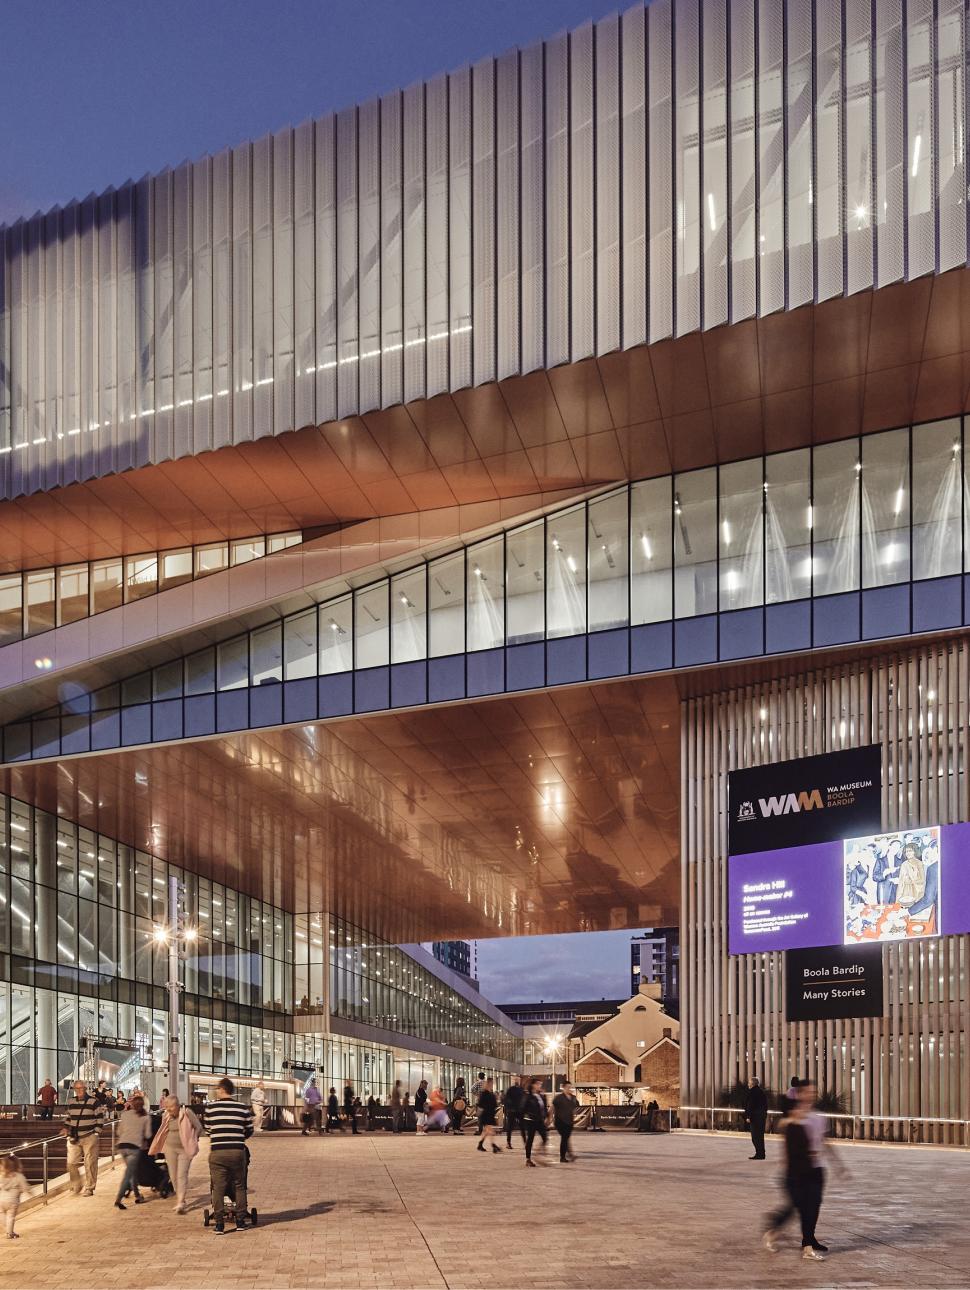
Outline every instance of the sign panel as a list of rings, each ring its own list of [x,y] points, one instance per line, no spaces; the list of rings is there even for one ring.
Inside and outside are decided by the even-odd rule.
[[[881,825],[881,747],[874,745],[729,772],[728,781],[728,852],[733,855],[836,840],[855,834],[871,833]]]
[[[845,840],[731,856],[728,862],[728,941],[731,954],[841,945],[851,946],[907,941],[947,934],[970,933],[970,824],[962,823],[850,837]]]
[[[825,1020],[838,1018],[883,1016],[884,1010],[882,951],[878,945],[868,946],[838,946],[793,950],[786,955],[786,1018],[789,1022]]]

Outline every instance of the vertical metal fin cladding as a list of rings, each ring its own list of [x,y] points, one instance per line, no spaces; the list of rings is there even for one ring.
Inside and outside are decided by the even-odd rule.
[[[965,6],[956,0],[653,0],[621,14],[347,110],[18,222],[0,231],[0,498],[14,496],[421,398],[967,264]]]

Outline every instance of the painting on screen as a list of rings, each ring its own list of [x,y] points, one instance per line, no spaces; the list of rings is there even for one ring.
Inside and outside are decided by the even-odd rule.
[[[940,827],[932,826],[845,840],[843,846],[844,906],[844,944],[900,941],[938,935],[940,931]]]

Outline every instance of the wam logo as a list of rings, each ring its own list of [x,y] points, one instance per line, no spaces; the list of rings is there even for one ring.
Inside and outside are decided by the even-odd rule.
[[[762,815],[766,819],[773,816],[778,816],[824,808],[820,790],[814,789],[809,792],[805,791],[770,797],[766,799],[759,799],[759,804]]]

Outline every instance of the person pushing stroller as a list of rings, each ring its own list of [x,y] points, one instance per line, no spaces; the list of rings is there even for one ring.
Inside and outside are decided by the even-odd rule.
[[[234,1099],[234,1083],[227,1077],[220,1080],[215,1089],[215,1100],[207,1104],[203,1112],[203,1125],[211,1140],[209,1163],[212,1208],[216,1236],[224,1233],[225,1201],[227,1194],[233,1199],[236,1231],[243,1231],[249,1224],[247,1186],[247,1150],[245,1143],[254,1130],[252,1110]]]

